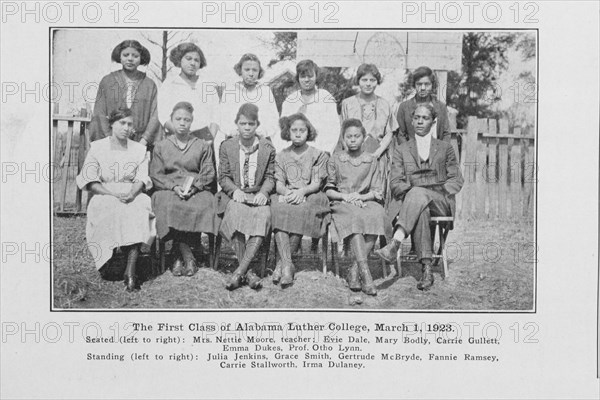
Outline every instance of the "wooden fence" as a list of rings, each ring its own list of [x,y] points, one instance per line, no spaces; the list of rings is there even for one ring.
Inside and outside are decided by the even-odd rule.
[[[510,134],[507,120],[481,119],[469,117],[467,129],[462,132],[460,147],[455,134],[453,134],[453,144],[459,156],[461,168],[465,181],[462,191],[457,195],[457,217],[463,219],[532,219],[534,215],[535,189],[537,178],[537,169],[535,157],[535,135],[522,135],[521,128],[515,127]]]
[[[52,119],[53,123],[53,131],[52,135],[53,145],[53,165],[52,172],[60,171],[59,176],[54,176],[52,180],[53,186],[54,212],[58,215],[67,215],[85,213],[85,208],[82,204],[82,191],[77,188],[74,184],[75,176],[81,171],[89,145],[89,124],[91,119],[87,116],[86,110],[82,110],[79,116],[65,115],[58,114],[58,107],[55,103]],[[67,193],[68,187],[75,191],[75,207],[74,209],[68,205]],[[63,135],[59,131],[59,127],[63,126],[66,121],[67,130]],[[75,125],[79,123],[79,134],[77,138],[75,135]]]

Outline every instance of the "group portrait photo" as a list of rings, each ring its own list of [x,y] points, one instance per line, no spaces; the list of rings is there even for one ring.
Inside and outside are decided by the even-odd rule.
[[[296,309],[360,311],[536,312],[537,88],[537,30],[293,30],[165,28],[159,29],[71,29],[50,30],[51,88],[54,92],[50,109],[51,217],[51,309],[56,310],[176,310],[181,309],[248,310]]]

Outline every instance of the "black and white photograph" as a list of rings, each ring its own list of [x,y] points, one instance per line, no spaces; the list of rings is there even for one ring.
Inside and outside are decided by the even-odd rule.
[[[0,30],[0,211],[0,399],[598,399],[600,395],[600,271],[598,255],[600,123],[600,3],[585,1],[170,1],[1,1]]]
[[[68,29],[52,31],[52,78],[59,87],[85,88],[80,96],[53,104],[53,302],[54,309],[89,308],[337,309],[531,311],[535,309],[536,248],[535,244],[537,31],[533,30],[472,31],[372,30],[323,31],[211,30],[118,30]],[[112,134],[116,124],[124,133]]]

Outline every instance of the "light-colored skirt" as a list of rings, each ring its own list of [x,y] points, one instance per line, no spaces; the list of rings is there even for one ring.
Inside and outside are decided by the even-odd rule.
[[[87,209],[86,237],[88,249],[92,255],[97,269],[99,269],[112,258],[114,248],[141,243],[151,245],[156,236],[155,218],[151,206],[151,200],[146,194],[140,193],[132,202],[125,204],[115,197],[107,195],[96,195],[92,197]]]

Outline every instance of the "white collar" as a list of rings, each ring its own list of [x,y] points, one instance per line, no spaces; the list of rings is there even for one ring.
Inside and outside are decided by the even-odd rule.
[[[415,133],[415,138],[418,152],[419,156],[422,160],[428,160],[429,156],[432,134],[430,129],[429,133],[424,136],[420,136]]]

